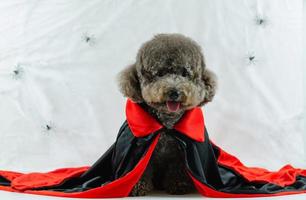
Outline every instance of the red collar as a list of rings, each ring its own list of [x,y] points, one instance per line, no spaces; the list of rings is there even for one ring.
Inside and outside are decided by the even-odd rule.
[[[132,132],[135,137],[143,137],[155,132],[164,127],[148,113],[139,105],[128,99],[126,105],[126,116],[127,122]],[[174,129],[194,140],[199,142],[203,142],[205,138],[204,137],[204,127],[205,127],[203,114],[201,108],[197,107],[190,110],[186,111],[182,118],[181,118],[177,124],[175,124]]]

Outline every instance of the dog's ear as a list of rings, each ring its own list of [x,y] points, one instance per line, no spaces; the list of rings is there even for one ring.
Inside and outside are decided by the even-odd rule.
[[[202,106],[207,103],[211,101],[215,95],[217,87],[217,79],[215,74],[211,71],[205,68],[204,69],[202,73],[202,80],[204,83],[204,87],[203,89],[205,94],[203,100],[200,104],[199,106]]]
[[[143,99],[141,93],[140,83],[138,77],[136,69],[135,64],[134,64],[127,67],[119,73],[118,78],[119,89],[124,96],[129,98],[133,101],[139,103],[143,101]]]

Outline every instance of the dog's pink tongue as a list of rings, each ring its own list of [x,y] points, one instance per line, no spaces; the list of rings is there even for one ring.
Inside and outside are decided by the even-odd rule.
[[[178,111],[180,107],[180,103],[179,102],[171,101],[167,101],[166,103],[168,110],[168,111],[173,112],[174,112]]]

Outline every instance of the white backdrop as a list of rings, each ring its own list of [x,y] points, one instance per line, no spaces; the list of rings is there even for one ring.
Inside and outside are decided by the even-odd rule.
[[[125,118],[124,113],[125,100],[118,91],[115,79],[117,73],[127,65],[134,62],[137,50],[143,42],[151,38],[154,34],[168,32],[178,32],[194,38],[203,48],[208,67],[215,71],[219,79],[219,89],[214,101],[205,107],[206,123],[211,137],[219,146],[236,155],[246,164],[276,169],[287,163],[306,168],[304,148],[305,133],[303,123],[304,94],[303,81],[303,37],[303,0],[231,0],[167,1],[131,0],[122,1],[116,0],[64,0],[41,1],[37,0],[1,0],[0,5],[0,169],[28,171],[44,171],[60,167],[90,165],[108,148],[115,139],[118,130]]]

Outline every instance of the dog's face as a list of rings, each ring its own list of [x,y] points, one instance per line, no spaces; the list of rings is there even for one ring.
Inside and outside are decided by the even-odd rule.
[[[142,45],[138,53],[136,63],[130,66],[123,71],[119,78],[119,83],[122,93],[129,98],[136,102],[145,102],[150,106],[163,113],[179,113],[194,107],[203,105],[207,102],[211,101],[215,93],[216,82],[213,74],[205,68],[204,59],[199,46],[192,40],[184,36],[177,34],[161,34],[156,36],[151,40]]]

